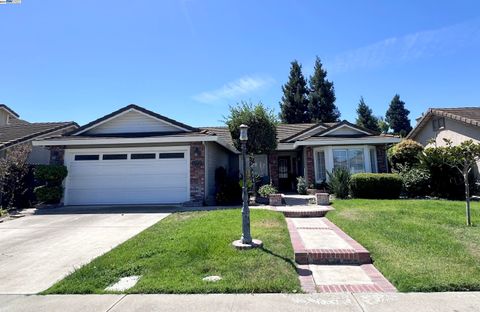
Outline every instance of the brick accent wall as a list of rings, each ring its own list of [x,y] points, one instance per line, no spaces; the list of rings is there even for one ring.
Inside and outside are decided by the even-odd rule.
[[[387,173],[388,171],[387,157],[386,150],[386,146],[384,145],[379,145],[381,146],[376,146],[377,166],[379,174],[380,173]]]
[[[201,143],[202,142],[198,143],[190,143],[190,200],[189,205],[199,206],[203,205],[205,196],[205,146]]]
[[[278,157],[277,153],[272,153],[268,155],[269,172],[271,183],[276,187],[278,187],[279,182],[278,173]]]
[[[311,184],[315,184],[314,162],[313,149],[313,148],[309,146],[307,147],[306,148],[306,180],[309,187]]]
[[[50,150],[50,164],[55,165],[63,165],[64,163],[65,146],[53,146],[49,148]]]

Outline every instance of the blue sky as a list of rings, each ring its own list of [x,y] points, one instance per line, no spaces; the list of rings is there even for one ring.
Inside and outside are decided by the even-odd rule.
[[[261,101],[278,113],[281,87],[288,77],[290,63],[294,58],[302,63],[305,76],[311,74],[315,55],[320,57],[335,84],[338,106],[344,119],[354,121],[359,97],[363,96],[376,115],[383,115],[395,93],[399,93],[410,111],[411,122],[429,107],[480,106],[480,2],[476,1],[262,1],[255,0],[229,1],[87,0],[81,1],[23,0],[21,4],[0,5],[0,51],[0,103],[6,103],[28,121],[60,121],[73,120],[83,124],[130,103],[134,103],[194,126],[222,124],[222,117],[228,113],[228,106],[242,100]]]

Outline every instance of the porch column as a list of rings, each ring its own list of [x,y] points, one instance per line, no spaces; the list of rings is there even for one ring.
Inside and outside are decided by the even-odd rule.
[[[194,143],[190,143],[190,202],[186,205],[191,206],[202,206],[204,201],[205,195],[205,146],[200,142],[196,142]]]
[[[380,146],[376,146],[376,150],[377,164],[378,173],[387,173],[388,171],[388,163],[386,151],[386,146],[384,145],[378,145]]]
[[[306,176],[305,178],[309,187],[311,184],[315,184],[315,180],[313,151],[312,147],[308,146],[306,148]]]
[[[270,179],[273,185],[278,188],[279,183],[278,172],[278,157],[277,153],[273,152],[268,155],[269,174],[270,178]]]

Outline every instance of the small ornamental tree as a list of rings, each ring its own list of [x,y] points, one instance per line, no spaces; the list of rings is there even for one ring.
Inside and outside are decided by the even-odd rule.
[[[465,186],[466,214],[466,222],[468,226],[472,225],[471,219],[470,202],[470,189],[469,174],[475,166],[480,159],[480,143],[475,143],[471,140],[465,141],[458,145],[453,146],[452,141],[444,139],[447,145],[443,148],[446,162],[449,166],[455,168],[462,174]]]
[[[254,105],[252,103],[242,102],[234,106],[230,107],[230,113],[225,120],[231,134],[235,147],[239,150],[241,150],[241,143],[239,139],[240,133],[240,125],[244,124],[248,126],[248,131],[247,152],[250,156],[250,173],[254,164],[253,154],[268,154],[274,151],[277,147],[276,128],[277,120],[272,110],[268,109],[261,103]],[[250,176],[252,180],[252,185],[255,186],[256,180],[256,176],[254,172]]]

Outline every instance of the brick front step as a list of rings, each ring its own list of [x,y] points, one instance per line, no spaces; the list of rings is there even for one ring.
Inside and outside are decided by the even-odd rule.
[[[358,251],[354,249],[316,249],[312,250],[295,250],[295,261],[300,264],[343,264],[341,265],[350,264],[368,264],[372,263],[372,261],[369,252],[362,251]]]
[[[295,256],[295,261],[299,264],[367,264],[372,263],[370,252],[332,223],[327,218],[317,219],[318,228],[312,227],[312,225],[302,221],[303,225],[293,219],[286,218],[287,224],[290,234]],[[302,235],[307,235],[312,234],[318,237],[325,237],[324,241],[318,248],[312,247],[318,244],[316,242],[310,243],[305,243],[302,238]],[[340,239],[341,246],[337,242],[335,245],[325,244],[331,241],[337,241]]]
[[[301,207],[285,207],[277,208],[277,210],[283,213],[285,217],[290,218],[311,218],[324,217],[330,211],[334,210],[334,208],[330,206],[303,206]]]

